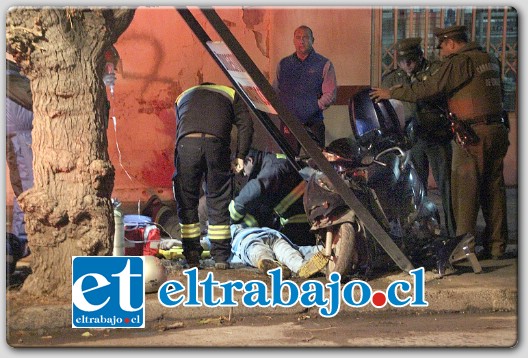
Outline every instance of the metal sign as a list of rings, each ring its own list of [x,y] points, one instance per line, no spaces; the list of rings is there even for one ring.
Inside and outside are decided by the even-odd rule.
[[[207,45],[230,75],[232,80],[236,82],[250,100],[254,108],[272,114],[278,114],[253,81],[251,77],[240,63],[236,57],[223,42],[219,42],[207,41]]]

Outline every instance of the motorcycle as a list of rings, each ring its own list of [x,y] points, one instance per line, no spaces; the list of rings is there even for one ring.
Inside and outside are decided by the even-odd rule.
[[[411,144],[403,129],[404,123],[391,102],[384,100],[376,103],[370,99],[368,88],[359,92],[349,100],[349,112],[354,138],[339,138],[323,150],[323,154],[359,200],[370,212],[414,265],[429,268],[436,268],[440,277],[455,263],[468,259],[472,265],[474,272],[480,272],[481,268],[473,251],[475,237],[469,236],[451,238],[441,236],[439,211],[434,203],[426,197],[424,185],[420,181],[408,154]],[[323,254],[327,260],[326,275],[335,272],[339,272],[343,280],[352,275],[368,277],[372,270],[386,267],[391,264],[390,258],[368,232],[363,224],[335,190],[326,176],[308,160],[304,162],[308,167],[302,170],[308,180],[303,200],[306,213],[318,241],[324,248]]]

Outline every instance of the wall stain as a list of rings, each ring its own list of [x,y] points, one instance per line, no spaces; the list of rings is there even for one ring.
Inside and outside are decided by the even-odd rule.
[[[154,114],[159,117],[161,112],[165,110],[169,110],[173,109],[174,102],[181,91],[178,84],[177,89],[173,88],[162,90],[160,92],[155,98],[150,99],[138,98],[137,100],[138,106],[139,104],[138,112],[144,114]]]
[[[261,32],[255,31],[253,29],[253,33],[255,37],[256,43],[257,46],[261,53],[267,58],[269,58],[269,48],[267,45],[267,41],[263,41],[263,37],[264,38]]]
[[[243,14],[242,18],[246,26],[250,29],[252,29],[257,25],[261,24],[263,21],[265,12],[264,10],[252,9],[243,9]]]
[[[236,23],[225,19],[222,19],[222,20],[227,27],[232,28],[236,27]]]
[[[262,54],[267,58],[269,58],[269,46],[267,32],[265,36],[261,30],[257,29],[257,25],[263,25],[264,20],[265,12],[264,10],[252,9],[243,9],[242,19],[247,28],[252,31],[254,36],[257,47]]]
[[[150,187],[167,188],[172,188],[172,176],[174,171],[173,156],[172,150],[168,148],[160,151],[154,151],[154,159],[144,165],[141,171],[141,177],[146,185]]]
[[[180,85],[177,89],[167,89],[160,91],[156,98],[148,100],[142,99],[138,99],[139,106],[138,113],[151,114],[158,117],[158,122],[162,127],[156,126],[158,134],[153,137],[159,139],[157,149],[153,150],[149,158],[155,157],[154,159],[145,161],[142,165],[141,170],[141,178],[145,185],[150,187],[167,188],[172,188],[172,182],[171,180],[174,169],[173,158],[173,154],[176,129],[176,118],[174,106],[174,102],[179,92]],[[167,138],[171,145],[164,148],[159,148],[159,143],[166,143],[167,139],[160,138]]]

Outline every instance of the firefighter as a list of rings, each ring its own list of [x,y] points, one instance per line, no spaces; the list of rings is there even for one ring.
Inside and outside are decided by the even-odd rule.
[[[232,172],[240,172],[243,168],[243,160],[250,148],[253,132],[253,126],[249,111],[240,96],[230,87],[208,83],[203,83],[185,90],[177,99],[175,105],[177,124],[176,142],[174,158],[175,171],[173,178],[174,197],[178,205],[178,217],[181,227],[181,236],[183,253],[190,267],[199,267],[201,254],[203,249],[200,243],[200,226],[198,208],[202,180],[204,180],[208,215],[208,233],[211,244],[211,255],[215,262],[215,269],[229,269],[228,259],[231,252],[231,244],[230,221],[228,208],[232,195]],[[231,150],[231,130],[234,125],[237,129],[237,145],[234,159],[230,166]]]
[[[240,192],[229,205],[231,220],[235,223],[243,223],[249,227],[269,227],[280,231],[284,234],[295,244],[300,246],[315,245],[316,241],[313,233],[311,232],[303,204],[303,196],[306,183],[284,154],[272,153],[251,149],[244,162],[244,175],[248,176],[248,181],[242,188]]]

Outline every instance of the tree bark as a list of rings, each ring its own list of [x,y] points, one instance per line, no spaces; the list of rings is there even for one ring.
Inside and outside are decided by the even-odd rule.
[[[114,182],[114,168],[109,159],[107,148],[108,103],[102,78],[105,63],[104,54],[131,23],[135,10],[126,8],[101,9],[97,8],[20,8],[10,8],[7,15],[6,28],[7,52],[11,54],[31,81],[34,117],[33,123],[34,187],[18,196],[18,201],[25,214],[29,242],[32,273],[23,284],[22,291],[38,296],[71,297],[71,260],[73,256],[102,256],[111,254],[113,245],[114,222],[111,198]]]

